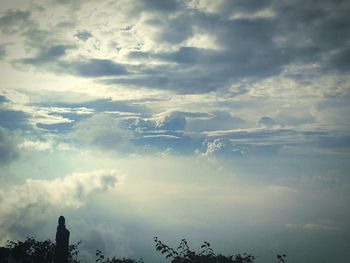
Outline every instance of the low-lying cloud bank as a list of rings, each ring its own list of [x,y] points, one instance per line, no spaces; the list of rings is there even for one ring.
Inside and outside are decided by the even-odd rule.
[[[23,184],[14,185],[6,189],[0,189],[0,201],[1,205],[0,210],[1,214],[0,221],[2,227],[1,231],[2,243],[7,239],[13,230],[17,233],[26,235],[25,229],[29,229],[35,225],[38,220],[47,224],[48,219],[52,218],[52,213],[59,213],[60,210],[78,209],[87,203],[90,198],[99,193],[103,193],[114,187],[118,182],[118,173],[114,170],[96,170],[90,172],[76,173],[52,180],[26,179]],[[17,238],[16,235],[9,237]],[[34,231],[30,234],[36,234]]]
[[[330,253],[321,253],[323,258],[343,252],[341,248],[342,240],[349,232],[346,222],[350,215],[345,207],[348,196],[349,182],[338,174],[328,174],[327,165],[320,169],[324,173],[318,175],[312,170],[313,164],[300,164],[297,168],[297,160],[266,158],[258,161],[254,158],[246,160],[209,159],[205,156],[183,158],[171,156],[141,156],[130,158],[109,158],[107,153],[89,153],[93,156],[81,156],[79,161],[74,153],[66,152],[63,158],[74,159],[79,163],[90,163],[93,159],[93,166],[104,166],[110,168],[103,170],[93,170],[86,172],[75,172],[61,178],[49,180],[45,179],[26,179],[21,183],[15,183],[0,192],[0,218],[2,242],[8,239],[24,238],[29,235],[53,239],[58,216],[62,214],[66,216],[72,242],[83,241],[81,249],[83,258],[93,261],[95,249],[103,249],[107,255],[142,257],[149,263],[159,259],[153,247],[152,236],[157,235],[174,247],[179,239],[186,236],[195,248],[204,240],[211,240],[218,252],[231,254],[232,250],[243,252],[247,251],[259,256],[262,262],[269,262],[275,253],[282,251],[295,260],[300,260],[306,256],[310,258],[318,258],[309,252],[310,247],[323,249],[332,243],[340,245]],[[214,141],[210,149],[217,148],[226,142]],[[301,239],[309,241],[308,247],[296,241]],[[57,156],[52,156],[53,160],[59,161]],[[316,235],[320,240],[314,241]],[[288,172],[284,168],[289,167]]]

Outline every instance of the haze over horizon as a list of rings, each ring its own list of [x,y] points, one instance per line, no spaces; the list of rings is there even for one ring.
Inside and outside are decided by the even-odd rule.
[[[350,161],[349,97],[350,93],[350,2],[343,0],[300,1],[256,0],[153,0],[133,1],[5,0],[0,2],[0,247],[10,240],[33,236],[39,239],[54,239],[58,216],[65,215],[72,242],[83,241],[80,249],[83,260],[94,260],[95,250],[100,249],[108,256],[143,258],[145,262],[165,262],[154,250],[153,236],[175,247],[182,238],[186,238],[194,250],[205,240],[210,241],[214,250],[224,254],[247,252],[257,256],[256,263],[266,263],[275,260],[276,254],[287,254],[287,262],[328,262],[347,263],[350,257]]]

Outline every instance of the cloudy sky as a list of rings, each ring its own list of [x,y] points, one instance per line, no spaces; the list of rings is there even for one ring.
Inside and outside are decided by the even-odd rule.
[[[54,238],[58,215],[65,214],[72,242],[82,240],[81,251],[83,260],[90,261],[96,249],[102,249],[107,256],[142,258],[147,262],[163,262],[162,257],[156,254],[153,242],[154,235],[174,247],[185,237],[196,250],[204,240],[211,241],[215,251],[225,254],[243,252],[255,254],[259,263],[273,262],[277,253],[286,253],[290,262],[348,262],[350,241],[350,126],[350,18],[350,2],[345,0],[287,0],[202,0],[78,1],[60,0],[40,1],[2,0],[0,9],[0,245],[8,239],[22,239],[30,235],[40,239]]]

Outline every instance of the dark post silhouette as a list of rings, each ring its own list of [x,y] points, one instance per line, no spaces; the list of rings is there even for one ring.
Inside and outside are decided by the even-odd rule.
[[[69,238],[70,232],[66,229],[65,224],[65,218],[61,215],[58,220],[58,225],[56,235],[56,241],[55,262],[58,263],[66,263],[68,262],[69,248]]]

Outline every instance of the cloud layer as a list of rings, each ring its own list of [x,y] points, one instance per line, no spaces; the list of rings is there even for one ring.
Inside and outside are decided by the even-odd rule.
[[[94,249],[100,248],[110,255],[143,257],[150,262],[161,261],[154,255],[151,237],[161,235],[172,242],[187,236],[196,244],[211,239],[220,253],[252,250],[262,262],[271,262],[270,254],[286,253],[291,261],[302,262],[336,261],[342,263],[348,261],[349,209],[348,205],[350,136],[349,75],[349,1],[341,0],[302,1],[254,0],[201,0],[89,1],[50,1],[33,0],[0,3],[0,64],[2,75],[0,87],[0,219],[2,243],[7,238],[23,238],[34,233],[40,238],[52,238],[58,215],[65,214],[76,238],[86,242],[82,250],[86,261],[93,257]]]
[[[52,211],[66,210],[69,208],[78,208],[84,205],[91,196],[98,193],[102,193],[115,186],[118,182],[118,173],[114,170],[96,170],[91,172],[81,173],[74,173],[63,178],[59,178],[51,181],[47,180],[26,179],[24,183],[0,191],[1,214],[2,236],[2,242],[6,242],[6,238],[13,238],[11,235],[13,228],[18,227],[29,228],[46,217],[49,218]]]

